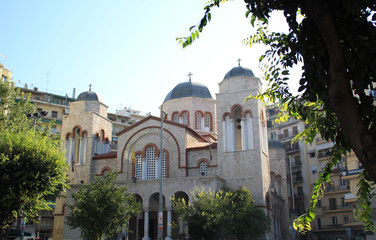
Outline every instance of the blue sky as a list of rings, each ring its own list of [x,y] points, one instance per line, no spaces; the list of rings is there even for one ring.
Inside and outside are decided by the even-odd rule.
[[[186,35],[190,26],[194,25],[201,19],[206,1],[196,0],[131,1],[123,0],[67,0],[62,1],[52,0],[0,0],[2,19],[0,46],[0,62],[13,71],[13,76],[17,86],[32,85],[42,91],[71,96],[75,87],[78,93],[88,90],[89,83],[93,85],[92,90],[101,96],[111,112],[124,107],[129,107],[158,116],[158,109],[168,92],[179,83],[188,80],[187,73],[192,72],[192,80],[206,84],[214,97],[218,90],[218,84],[229,70],[237,65],[237,59],[240,57],[242,66],[252,69],[256,76],[262,76],[258,66],[258,59],[266,48],[259,46],[250,48],[241,42],[253,32],[249,21],[245,16],[245,4],[240,0],[229,2],[212,12],[212,21],[192,46],[182,50],[174,38]],[[273,23],[274,30],[284,30],[283,19],[277,16]]]

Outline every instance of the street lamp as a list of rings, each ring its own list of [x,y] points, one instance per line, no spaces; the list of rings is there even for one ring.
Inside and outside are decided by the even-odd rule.
[[[164,114],[168,115],[167,114],[167,113],[163,111],[163,103],[160,108],[161,109],[160,113],[161,121],[161,134],[160,139],[161,145],[160,149],[159,162],[159,177],[160,181],[159,192],[159,202],[158,221],[158,240],[162,240],[163,238],[163,204],[162,185],[162,181],[163,163],[162,165],[163,159],[163,122]]]
[[[45,111],[39,111],[41,112],[36,112],[32,114],[26,114],[26,117],[29,119],[33,118],[33,122],[34,138],[35,136],[36,120],[39,118],[46,116],[49,113]],[[25,220],[24,218],[23,218],[21,218],[21,239],[24,239]],[[38,238],[39,236],[39,229],[38,231]],[[40,226],[40,223],[39,224]]]
[[[35,137],[35,130],[36,124],[36,120],[39,118],[46,116],[49,113],[46,111],[39,111],[41,112],[36,112],[32,114],[26,114],[27,118],[31,119],[32,117],[33,121],[34,135]]]

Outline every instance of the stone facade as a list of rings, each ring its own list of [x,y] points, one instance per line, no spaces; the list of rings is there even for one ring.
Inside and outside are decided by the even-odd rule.
[[[266,116],[264,104],[254,99],[244,102],[245,98],[250,94],[255,95],[261,93],[261,81],[249,70],[239,66],[231,70],[219,84],[219,92],[214,100],[202,84],[187,82],[174,88],[167,96],[163,105],[164,116],[163,123],[163,149],[161,149],[161,118],[150,116],[117,133],[117,152],[111,152],[107,146],[112,139],[113,125],[107,118],[107,107],[100,99],[93,101],[93,92],[82,93],[78,101],[71,104],[70,115],[64,116],[62,133],[65,138],[64,147],[67,151],[67,160],[70,166],[69,176],[73,185],[71,191],[92,180],[92,175],[103,175],[107,170],[118,171],[117,183],[127,187],[142,204],[143,211],[129,221],[129,227],[132,232],[127,238],[131,239],[156,239],[159,187],[160,182],[159,173],[163,175],[163,231],[165,239],[174,239],[170,223],[176,219],[171,200],[172,196],[182,197],[192,202],[191,192],[197,188],[215,191],[225,186],[235,190],[244,186],[251,191],[256,205],[265,210],[266,214],[271,218],[273,223],[271,232],[264,235],[262,239],[287,239],[288,235],[286,230],[288,225],[286,170],[284,150],[273,146],[269,150],[266,129]],[[79,231],[73,231],[66,225],[64,217],[69,211],[65,204],[70,201],[70,193],[66,192],[67,198],[58,200],[56,205],[54,239],[80,239]],[[188,229],[181,229],[179,233],[189,237]],[[163,154],[163,168],[159,167],[159,156]],[[271,187],[275,183],[274,178],[278,180],[277,187]],[[132,158],[132,150],[136,158],[135,162]]]

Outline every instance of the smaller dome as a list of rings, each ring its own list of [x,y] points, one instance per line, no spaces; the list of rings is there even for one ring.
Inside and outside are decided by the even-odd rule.
[[[77,101],[96,101],[103,102],[102,100],[95,92],[91,91],[86,91],[79,94],[79,95],[76,100]]]
[[[269,139],[268,141],[268,145],[269,149],[284,149],[284,148],[282,144],[279,140],[275,139]]]
[[[238,66],[233,68],[225,75],[224,79],[232,77],[241,76],[245,76],[254,77],[254,75],[251,69],[240,67],[242,66]]]
[[[200,83],[188,81],[189,82],[186,82],[180,83],[171,90],[167,95],[164,101],[165,102],[172,99],[176,99],[188,97],[192,97],[205,98],[212,99],[212,97],[208,88],[204,85]]]

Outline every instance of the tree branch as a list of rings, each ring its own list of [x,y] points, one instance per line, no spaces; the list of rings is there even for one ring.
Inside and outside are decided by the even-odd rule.
[[[342,48],[341,47],[331,10],[326,2],[321,0],[315,1],[305,1],[307,13],[313,20],[321,33],[323,39],[329,56],[329,74],[328,93],[330,106],[337,117],[344,135],[348,140],[351,146],[359,160],[363,165],[373,180],[376,181],[376,143],[371,134],[366,124],[362,119],[361,114],[353,98],[353,93],[351,89],[349,77]]]

